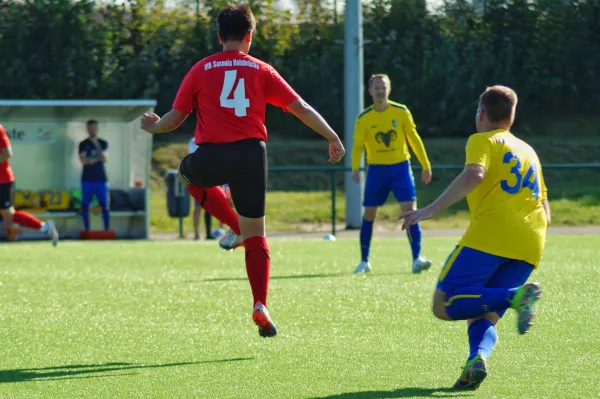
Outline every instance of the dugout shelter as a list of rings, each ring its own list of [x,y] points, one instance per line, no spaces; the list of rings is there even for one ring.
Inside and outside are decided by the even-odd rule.
[[[116,231],[118,238],[149,238],[149,185],[151,164],[152,136],[139,128],[139,119],[144,112],[152,112],[156,104],[156,100],[0,100],[0,122],[7,131],[14,154],[11,163],[16,178],[15,208],[29,211],[42,220],[54,219],[62,238],[78,238],[83,225],[80,213],[80,193],[82,166],[79,159],[78,144],[88,137],[86,123],[90,118],[99,121],[99,137],[108,142],[108,160],[105,165],[110,189],[111,229]],[[102,221],[98,210],[92,202],[90,216],[92,230],[102,228]],[[40,233],[20,228],[19,239],[41,238]]]

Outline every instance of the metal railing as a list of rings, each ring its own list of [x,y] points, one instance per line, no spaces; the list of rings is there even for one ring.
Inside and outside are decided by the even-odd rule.
[[[335,236],[337,231],[336,194],[336,178],[338,173],[350,172],[353,170],[344,166],[275,166],[268,169],[269,173],[275,172],[279,173],[286,172],[326,172],[330,173],[331,205],[331,235]],[[576,164],[546,164],[542,165],[543,169],[600,169],[600,163],[580,163]],[[462,165],[432,165],[432,170],[461,170],[465,167]],[[179,216],[179,222],[180,238],[183,238],[183,217]],[[421,165],[413,165],[412,170],[421,170]],[[365,171],[364,167],[361,171]]]

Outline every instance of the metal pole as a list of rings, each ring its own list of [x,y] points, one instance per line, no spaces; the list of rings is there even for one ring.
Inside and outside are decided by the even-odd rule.
[[[362,18],[362,8],[360,0],[346,0],[344,50],[344,104],[345,108],[344,123],[344,130],[345,146],[348,154],[345,158],[345,166],[351,169],[351,158],[350,154],[353,146],[353,137],[356,118],[364,107],[363,90],[363,41]],[[351,172],[345,172],[346,218],[347,228],[359,228],[362,221],[362,207],[361,200],[364,184],[364,178],[359,185],[352,181]],[[361,161],[361,169],[364,165],[364,161]]]

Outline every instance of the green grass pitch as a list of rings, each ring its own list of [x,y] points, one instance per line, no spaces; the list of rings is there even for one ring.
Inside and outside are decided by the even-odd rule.
[[[424,253],[436,263],[430,271],[415,276],[410,273],[409,248],[405,238],[375,238],[372,253],[373,273],[367,277],[352,275],[359,251],[356,240],[342,239],[335,242],[305,239],[272,239],[272,272],[270,310],[281,334],[273,339],[260,339],[251,320],[251,294],[245,275],[243,251],[223,252],[213,243],[179,242],[131,242],[97,243],[65,242],[55,249],[45,242],[0,245],[0,398],[405,398],[470,396],[480,398],[599,398],[600,392],[600,236],[551,236],[548,241],[542,264],[533,277],[545,288],[535,325],[527,336],[518,336],[512,310],[499,325],[499,342],[489,362],[490,374],[479,391],[463,393],[448,390],[460,373],[468,351],[465,322],[438,322],[429,311],[435,279],[457,238],[425,238]]]

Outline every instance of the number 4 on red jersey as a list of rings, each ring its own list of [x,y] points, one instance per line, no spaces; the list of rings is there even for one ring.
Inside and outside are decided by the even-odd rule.
[[[222,143],[232,142],[252,138],[266,140],[265,113],[267,103],[280,107],[284,109],[300,97],[295,92],[273,67],[249,55],[236,51],[223,51],[200,61],[188,72],[180,87],[172,108],[190,114],[195,107],[198,120],[195,140],[197,144],[205,142]]]

